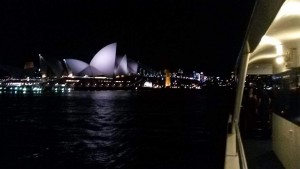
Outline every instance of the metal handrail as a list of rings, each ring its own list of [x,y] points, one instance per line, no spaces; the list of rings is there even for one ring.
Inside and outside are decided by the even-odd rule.
[[[234,125],[236,132],[237,145],[239,157],[242,168],[243,169],[248,169],[246,158],[244,150],[242,141],[241,137],[238,123],[234,122]]]

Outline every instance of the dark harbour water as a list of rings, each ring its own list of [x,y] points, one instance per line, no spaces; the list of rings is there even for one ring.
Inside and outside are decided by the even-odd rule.
[[[226,123],[232,103],[231,91],[215,90],[208,91],[194,90],[186,90],[128,91],[73,91],[69,93],[17,94],[0,94],[0,169],[108,169],[201,169],[223,169],[225,149]]]

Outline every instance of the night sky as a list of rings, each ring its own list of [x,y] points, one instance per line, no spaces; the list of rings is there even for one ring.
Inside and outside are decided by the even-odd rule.
[[[45,57],[62,58],[75,58],[89,63],[95,54],[103,47],[111,43],[117,42],[117,55],[127,54],[128,57],[140,62],[156,70],[168,69],[175,70],[180,68],[186,71],[202,71],[207,74],[216,75],[229,74],[234,68],[235,62],[240,51],[253,6],[255,0],[242,0],[228,1],[220,0],[212,1],[190,0],[177,1],[167,0],[97,0],[93,1],[85,0],[53,0],[49,1],[41,0],[7,0],[1,2],[0,9],[1,22],[0,35],[1,64],[7,64],[22,67],[26,60],[37,60],[39,52]]]

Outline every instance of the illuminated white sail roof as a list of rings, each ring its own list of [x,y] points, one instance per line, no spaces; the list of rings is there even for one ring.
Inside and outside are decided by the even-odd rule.
[[[65,62],[68,68],[71,72],[68,73],[72,73],[72,74],[77,76],[77,75],[81,74],[79,73],[81,72],[88,67],[90,66],[86,63],[82,61],[75,59],[65,59]]]
[[[77,75],[83,76],[87,76],[85,75],[90,76],[97,76],[102,74],[100,71],[92,66],[89,65],[89,66],[85,68],[85,69],[78,73],[80,74]]]
[[[123,57],[119,58],[116,59],[116,62],[117,66],[116,64],[115,74],[121,74],[126,75],[130,72],[128,72],[127,62],[127,58],[125,54]]]
[[[137,74],[138,67],[138,63],[130,59],[131,60],[127,60],[128,73],[129,72],[131,74]]]
[[[116,43],[112,43],[112,44],[106,46],[99,51],[93,58],[90,63],[90,65],[99,70],[104,75],[108,75],[110,76],[114,74],[114,70],[116,55],[116,49],[117,45]]]

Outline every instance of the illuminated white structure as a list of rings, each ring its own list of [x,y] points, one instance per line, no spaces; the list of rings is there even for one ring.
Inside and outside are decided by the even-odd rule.
[[[136,74],[138,70],[138,63],[130,59],[127,59],[127,64],[128,72],[131,74]]]
[[[93,58],[89,64],[77,59],[64,59],[66,65],[69,73],[70,74],[77,76],[97,76],[101,75],[108,76],[119,75],[136,74],[137,72],[138,64],[134,61],[130,60],[130,61],[127,60],[127,56],[125,55],[122,57],[116,57],[116,50],[117,44],[113,43],[106,46],[99,51]]]
[[[116,51],[117,43],[113,43],[104,47],[94,56],[89,64],[83,61],[76,59],[63,59],[63,61],[56,59],[52,57],[45,57],[40,54],[39,55],[40,74],[44,78],[48,76],[54,77],[73,76],[87,76],[91,77],[100,76],[105,76],[110,77],[114,75],[132,75],[137,74],[138,68],[138,63],[129,58],[125,55],[116,57]],[[24,74],[24,70],[2,65],[0,65],[0,74],[7,75],[15,77],[22,77]],[[33,63],[30,64],[29,66],[33,68]]]
[[[125,54],[123,57],[120,57],[116,59],[116,63],[115,67],[116,65],[115,70],[115,74],[127,74],[129,73],[127,65],[128,65],[127,62],[127,58]]]
[[[116,50],[117,44],[115,43],[111,43],[113,44],[108,45],[100,50],[93,58],[90,63],[90,65],[100,71],[103,75],[107,75],[110,76],[114,74],[114,69],[116,57]]]

